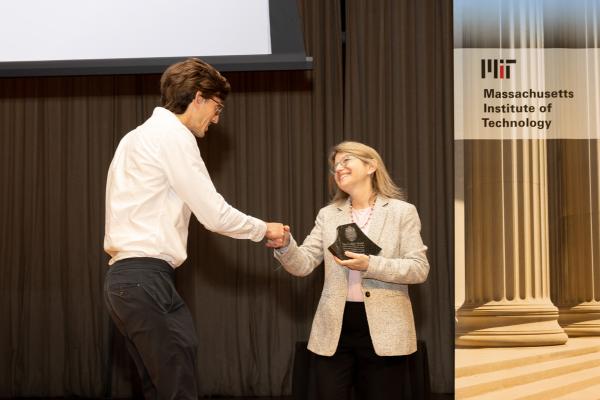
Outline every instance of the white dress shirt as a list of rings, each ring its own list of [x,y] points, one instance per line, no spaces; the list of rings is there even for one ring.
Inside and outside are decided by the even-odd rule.
[[[263,240],[266,230],[265,222],[245,214],[232,207],[215,189],[202,158],[194,135],[173,113],[158,106],[146,122],[124,136],[118,146],[108,172],[106,195],[106,217],[104,249],[112,257],[109,264],[125,258],[136,257],[152,257],[165,260],[175,268],[182,264],[187,257],[187,241],[189,221],[192,212],[208,230],[237,239]]]

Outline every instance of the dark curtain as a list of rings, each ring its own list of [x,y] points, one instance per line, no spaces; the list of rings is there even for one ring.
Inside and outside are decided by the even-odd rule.
[[[2,213],[0,244],[0,314],[3,318],[0,333],[0,396],[81,394],[86,395],[100,395],[107,382],[106,375],[109,357],[109,325],[101,299],[101,285],[107,259],[102,250],[105,174],[118,138],[145,117],[157,99],[147,94],[155,90],[155,80],[147,77],[0,79],[0,209]]]
[[[421,62],[448,62],[450,27],[444,25],[450,14],[449,7],[411,1],[404,11],[419,14],[427,25],[401,30],[389,27],[411,17],[400,12],[381,20],[387,31],[372,38],[359,23],[361,2],[348,3],[346,16],[339,1],[301,0],[307,53],[314,57],[314,71],[227,73],[234,89],[219,125],[211,128],[199,145],[217,189],[236,207],[259,218],[289,222],[295,236],[302,239],[312,228],[317,210],[328,202],[325,155],[329,147],[345,138],[356,138],[378,147],[397,182],[408,190],[409,200],[419,207],[432,269],[429,281],[412,292],[420,336],[428,343],[432,387],[438,391],[452,391],[452,347],[451,194],[451,102],[444,104],[451,82],[439,64],[423,69]],[[124,134],[145,120],[159,102],[158,75],[140,76],[73,77],[0,79],[0,210],[1,214],[0,261],[0,397],[25,396],[128,396],[137,391],[135,373],[119,335],[115,333],[103,305],[101,287],[108,257],[101,250],[104,226],[104,189],[106,172],[117,143]],[[194,317],[200,341],[199,379],[202,394],[253,395],[290,394],[294,344],[307,338],[322,283],[322,269],[301,280],[284,273],[261,244],[235,240],[208,233],[194,220],[191,225],[188,260],[177,272],[177,284]],[[412,56],[380,53],[378,60],[358,49],[380,42],[385,47],[398,40]],[[396,86],[376,79],[361,84],[361,75],[370,70],[388,74]],[[363,4],[370,12],[396,3],[377,1]],[[360,102],[374,102],[380,111],[365,112]],[[347,18],[346,54],[341,31],[343,17]],[[419,50],[417,45],[434,46],[436,50]]]
[[[429,354],[432,391],[437,392],[452,392],[454,384],[454,305],[453,140],[453,101],[452,2],[435,0],[407,1],[385,0],[347,0],[347,46],[344,112],[344,137],[364,141],[379,150],[393,178],[406,192],[408,201],[416,205],[421,218],[423,242],[429,247],[428,254],[431,270],[426,283],[409,287],[419,338],[425,341]]]

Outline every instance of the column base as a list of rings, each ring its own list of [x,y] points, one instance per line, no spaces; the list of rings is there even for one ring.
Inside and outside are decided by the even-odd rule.
[[[589,336],[600,336],[600,303],[596,302],[591,302],[587,303],[582,303],[572,307],[559,307],[559,317],[558,321],[565,331],[570,337]]]
[[[507,347],[530,346],[544,346],[564,344],[568,340],[568,336],[558,322],[558,309],[550,303],[522,304],[515,304],[511,302],[499,302],[476,306],[465,305],[457,312],[456,345],[463,347]]]

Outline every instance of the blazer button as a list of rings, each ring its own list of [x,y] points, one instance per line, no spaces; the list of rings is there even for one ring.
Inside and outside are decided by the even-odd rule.
[[[370,297],[370,292],[368,291],[366,291],[365,294],[366,297]]]

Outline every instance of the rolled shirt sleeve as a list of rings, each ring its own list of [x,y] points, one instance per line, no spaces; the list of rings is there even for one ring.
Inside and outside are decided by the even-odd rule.
[[[267,227],[264,221],[245,214],[228,204],[222,195],[218,193],[210,177],[195,140],[191,133],[180,130],[173,132],[172,140],[160,146],[162,166],[174,191],[190,208],[200,223],[210,231],[238,239],[248,239],[257,242],[264,238]]]

